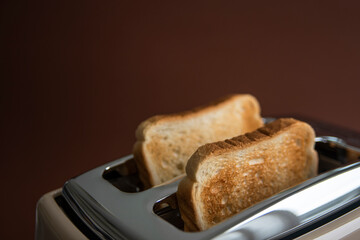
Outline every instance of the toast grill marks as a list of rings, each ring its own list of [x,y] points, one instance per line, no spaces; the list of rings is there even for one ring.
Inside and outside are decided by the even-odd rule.
[[[246,132],[252,131],[262,125],[262,121],[260,115],[260,108],[256,99],[250,95],[233,95],[213,103],[206,106],[182,113],[169,115],[157,116],[151,118],[141,123],[136,132],[137,140],[134,147],[134,154],[139,170],[139,174],[142,181],[147,187],[153,186],[169,180],[184,173],[184,169],[187,161],[193,152],[200,146],[206,143],[222,140]]]
[[[179,185],[178,196],[181,213],[187,229],[191,231],[203,230],[276,193],[303,181],[315,175],[317,166],[317,156],[313,148],[314,144],[314,133],[309,125],[293,119],[280,119],[261,128],[254,132],[243,135],[225,141],[205,145],[199,148],[190,159],[186,168],[187,176]]]

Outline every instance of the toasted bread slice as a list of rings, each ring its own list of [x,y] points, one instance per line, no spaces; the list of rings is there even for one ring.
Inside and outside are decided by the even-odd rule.
[[[223,140],[229,138],[254,130],[263,124],[260,114],[260,108],[258,102],[253,96],[246,94],[238,94],[229,96],[211,104],[182,113],[176,114],[155,116],[146,120],[140,124],[136,131],[137,142],[135,143],[133,151],[134,157],[138,167],[140,177],[146,188],[160,184],[184,173],[185,171],[186,162],[198,147],[206,143]]]
[[[185,229],[189,231],[205,230],[212,226],[266,198],[316,175],[317,171],[318,159],[314,146],[315,133],[309,124],[289,118],[276,120],[253,132],[227,140],[203,145],[192,155],[187,164],[186,169],[187,176],[180,182],[177,193],[177,197],[182,218],[185,224]]]

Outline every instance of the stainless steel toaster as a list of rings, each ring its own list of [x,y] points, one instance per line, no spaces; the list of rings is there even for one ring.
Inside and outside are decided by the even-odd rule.
[[[182,220],[177,206],[176,191],[181,177],[165,184],[145,190],[138,176],[132,154],[98,167],[67,181],[62,188],[45,194],[38,202],[36,212],[36,239],[174,239],[191,240],[212,239],[221,240],[244,239],[312,239],[316,238],[329,239],[337,239],[341,238],[356,239],[360,237],[360,134],[355,132],[307,119],[297,118],[307,121],[315,130],[317,136],[315,140],[315,147],[319,155],[319,175],[296,186],[281,192],[243,211],[207,230],[196,232],[185,232]],[[266,123],[272,118],[265,118]]]

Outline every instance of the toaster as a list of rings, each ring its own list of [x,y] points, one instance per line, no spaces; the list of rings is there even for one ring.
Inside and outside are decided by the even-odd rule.
[[[177,188],[182,176],[161,185],[145,190],[140,180],[132,154],[97,167],[67,181],[62,188],[54,190],[42,196],[36,205],[36,220],[35,239],[153,239],[194,240],[213,239],[217,240],[250,239],[356,239],[360,237],[360,134],[350,130],[305,118],[295,117],[310,124],[316,132],[315,145],[319,158],[319,174],[315,177],[283,191],[250,207],[205,231],[191,232],[184,231],[184,224],[181,218],[177,203],[176,194]],[[274,118],[264,118],[264,122],[270,122]]]

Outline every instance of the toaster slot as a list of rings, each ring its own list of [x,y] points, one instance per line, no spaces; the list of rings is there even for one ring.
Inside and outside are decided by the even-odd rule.
[[[120,190],[124,192],[133,193],[141,192],[141,191],[145,190],[143,185],[138,175],[137,167],[133,158],[131,158],[126,161],[120,164],[110,167],[106,168],[102,175],[102,177],[108,181],[114,186]]]
[[[315,148],[318,153],[319,159],[319,174],[327,172],[331,170],[351,164],[356,162],[360,160],[360,151],[354,151],[348,146],[340,139],[332,137],[318,137],[314,140],[316,141]],[[184,225],[178,208],[176,194],[174,193],[156,202],[153,206],[153,212],[164,220],[181,230],[184,230]]]
[[[154,204],[153,209],[154,213],[163,219],[179,229],[182,230],[184,229],[184,223],[181,218],[180,213],[178,209],[177,199],[175,193],[174,193],[169,196],[159,201]]]
[[[326,172],[333,169],[353,163],[360,160],[360,155],[359,151],[355,151],[350,147],[345,144],[341,139],[333,137],[317,137],[316,142],[315,149],[317,150],[319,157],[319,174]],[[138,171],[135,162],[133,158],[131,158],[117,165],[106,168],[102,176],[114,186],[121,191],[131,193],[135,193],[140,192],[145,190],[145,189],[138,175]]]
[[[324,136],[322,137],[318,137],[314,140],[316,141],[315,148],[318,153],[319,159],[318,173],[320,174],[334,169],[354,163],[360,160],[360,149],[347,145],[342,139],[334,137],[328,136]]]

